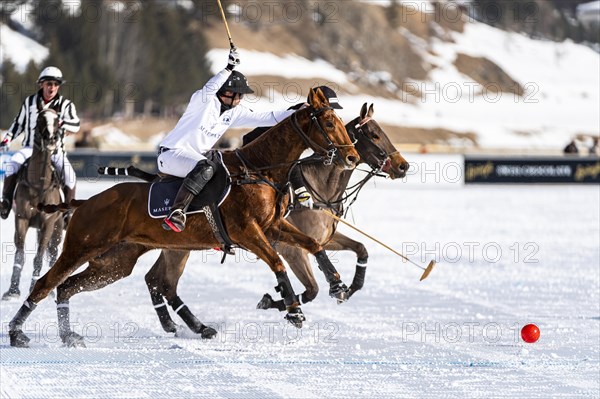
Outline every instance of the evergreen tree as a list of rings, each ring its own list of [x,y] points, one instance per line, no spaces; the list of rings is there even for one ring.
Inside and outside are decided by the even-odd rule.
[[[1,73],[2,83],[0,87],[0,102],[2,105],[2,110],[0,113],[0,129],[7,129],[10,125],[17,114],[22,101],[22,76],[17,72],[14,64],[9,60],[5,60],[2,65],[2,69]]]

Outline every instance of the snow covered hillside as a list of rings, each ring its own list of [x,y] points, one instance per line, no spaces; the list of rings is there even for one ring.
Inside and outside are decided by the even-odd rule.
[[[525,149],[558,152],[574,137],[579,137],[583,145],[588,146],[592,137],[600,135],[600,54],[585,46],[566,41],[562,43],[532,39],[521,34],[507,32],[464,17],[458,23],[437,20],[430,12],[434,7],[430,1],[405,1],[399,2],[420,12],[406,16],[406,21],[394,30],[387,25],[384,7],[390,5],[389,1],[343,2],[335,24],[324,23],[318,34],[322,41],[314,41],[314,36],[301,37],[302,28],[284,18],[269,24],[264,17],[255,24],[248,20],[249,7],[242,3],[232,8],[230,26],[242,59],[240,69],[257,89],[258,97],[247,96],[245,103],[256,110],[284,108],[305,98],[309,87],[320,84],[329,84],[335,88],[345,109],[339,112],[345,120],[353,119],[364,102],[374,102],[378,120],[397,143],[438,143],[464,149]],[[21,72],[30,60],[41,64],[48,55],[48,49],[0,23],[0,55],[2,60],[11,60]],[[208,23],[201,26],[211,48],[207,56],[214,72],[222,68],[226,55],[227,40],[222,24]],[[391,41],[383,47],[372,28],[380,23]],[[329,47],[340,62],[327,61],[314,55]],[[342,39],[354,40],[354,35],[361,35],[362,28],[363,41],[358,40],[349,48]],[[358,11],[364,11],[358,21],[342,19]],[[189,83],[190,96],[203,83]],[[157,133],[149,123],[147,134],[142,141]],[[406,71],[391,70],[390,65],[406,65]],[[340,38],[335,47],[331,42],[337,34]],[[344,7],[354,8],[344,15]]]
[[[24,72],[29,62],[33,61],[40,64],[49,56],[49,50],[44,46],[18,32],[13,30],[4,24],[0,23],[0,64],[9,59],[16,67],[19,72]]]
[[[386,125],[432,129],[441,128],[463,133],[474,132],[477,136],[477,145],[486,148],[521,148],[560,149],[576,135],[600,135],[600,55],[587,47],[569,42],[560,43],[534,40],[516,33],[509,33],[478,22],[465,24],[465,32],[452,32],[452,40],[444,41],[437,39],[430,43],[411,35],[413,45],[434,68],[430,71],[428,80],[407,82],[397,88],[398,98],[360,93],[352,78],[324,60],[311,61],[291,54],[280,56],[269,53],[240,49],[242,64],[239,69],[250,77],[267,75],[282,77],[282,82],[262,87],[262,98],[249,100],[254,108],[284,107],[301,99],[294,81],[311,79],[317,84],[329,83],[340,91],[340,98],[345,109],[337,112],[346,120],[354,118],[358,109],[366,101],[375,103],[378,121]],[[491,59],[526,90],[522,95],[512,92],[498,92],[494,82],[482,85],[458,71],[454,63],[459,53]],[[207,54],[215,72],[221,68],[228,49],[213,49]],[[475,144],[465,140],[459,140],[449,144],[469,146]],[[416,100],[408,93],[416,90],[423,94]],[[382,73],[372,78],[381,80]]]

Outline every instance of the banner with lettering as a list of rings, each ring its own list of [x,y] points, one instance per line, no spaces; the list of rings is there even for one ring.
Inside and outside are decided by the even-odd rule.
[[[600,157],[573,157],[569,156],[559,157],[497,157],[465,156],[465,183],[567,183],[600,184]]]

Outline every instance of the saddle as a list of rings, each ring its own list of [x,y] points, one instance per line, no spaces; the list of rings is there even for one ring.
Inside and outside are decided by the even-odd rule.
[[[229,172],[223,163],[221,155],[218,151],[210,151],[204,155],[216,164],[215,174],[202,190],[200,194],[194,198],[187,211],[186,215],[204,212],[205,207],[215,203],[217,208],[219,207],[229,194],[231,187],[231,180]],[[148,213],[153,218],[164,218],[169,214],[176,195],[184,179],[170,175],[166,175],[158,181],[151,184],[149,193],[148,206]]]
[[[219,151],[213,150],[203,154],[216,165],[215,173],[212,178],[206,185],[198,196],[196,196],[186,211],[187,215],[199,213],[204,213],[215,236],[220,243],[224,252],[228,254],[232,254],[231,250],[233,244],[228,235],[222,222],[219,206],[222,204],[229,194],[231,189],[231,178],[229,172],[223,162],[222,155]],[[166,175],[156,182],[152,183],[149,190],[148,203],[148,212],[149,216],[156,219],[166,217],[169,213],[178,191],[184,179],[174,176]]]

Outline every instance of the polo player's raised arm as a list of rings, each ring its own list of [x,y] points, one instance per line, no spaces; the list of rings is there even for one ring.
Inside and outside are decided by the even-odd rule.
[[[293,114],[296,110],[275,111],[259,112],[255,112],[243,106],[238,106],[233,110],[236,114],[231,126],[234,127],[245,127],[268,126],[273,126],[277,124]]]
[[[209,80],[200,91],[207,96],[214,96],[219,90],[227,80],[231,73],[232,72],[226,69],[224,69],[218,73]]]
[[[203,88],[193,93],[191,98],[186,110],[191,109],[197,109],[195,110],[204,109],[207,102],[214,97],[221,87],[227,80],[231,72],[225,69],[223,69],[209,80],[203,87]]]

